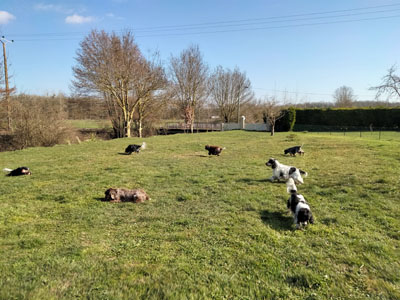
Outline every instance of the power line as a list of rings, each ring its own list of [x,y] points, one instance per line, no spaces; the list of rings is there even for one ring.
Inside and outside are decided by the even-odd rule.
[[[301,94],[319,96],[333,96],[333,93],[330,94],[326,93],[320,93],[308,92],[290,91],[284,90],[270,89],[262,88],[252,87],[253,89],[269,91],[274,92],[284,93],[297,94]],[[371,95],[357,95],[355,96],[364,97],[371,97]]]
[[[271,29],[293,28],[300,27],[306,27],[324,25],[345,23],[349,23],[375,20],[396,18],[400,17],[400,15],[395,15],[391,16],[379,17],[359,19],[336,21],[311,23],[275,26],[263,27],[245,28],[241,29],[221,30],[209,31],[201,31],[182,33],[155,34],[141,35],[136,35],[136,38],[153,37],[169,37],[173,36],[194,35],[206,34],[225,33],[232,32],[255,31]],[[19,39],[20,42],[41,41],[55,41],[78,40],[82,37],[72,37],[70,38],[54,38],[23,39]]]
[[[183,35],[198,34],[219,33],[245,31],[267,29],[286,28],[293,27],[343,23],[392,18],[400,17],[399,15],[374,17],[370,18],[342,20],[314,23],[292,24],[276,26],[262,27],[248,27],[251,26],[273,23],[292,22],[326,19],[349,17],[358,15],[390,13],[400,10],[400,9],[379,10],[338,15],[312,17],[308,18],[292,19],[287,19],[289,18],[311,16],[333,14],[356,11],[362,11],[387,7],[399,7],[400,3],[396,4],[384,5],[350,9],[309,13],[292,15],[250,19],[231,21],[224,21],[204,23],[180,25],[169,26],[147,27],[131,29],[133,33],[138,33],[137,37],[149,37],[164,36]],[[14,34],[14,36],[47,37],[66,37],[66,38],[53,38],[50,40],[74,40],[79,38],[71,37],[67,39],[67,36],[82,35],[87,34],[87,32],[66,32],[62,33]],[[29,39],[19,39],[22,41],[49,40],[51,39],[40,39],[33,38]],[[205,31],[185,32],[192,30],[213,29],[214,27],[216,30]],[[237,27],[232,29],[218,30],[218,28]],[[145,33],[161,32],[157,34],[147,34]],[[182,32],[172,33],[169,31],[180,31]],[[252,22],[250,23],[243,23],[245,22]],[[122,32],[120,30],[115,32]]]
[[[217,26],[221,28],[228,27],[249,26],[275,23],[290,22],[305,21],[312,20],[310,21],[322,19],[337,18],[353,16],[369,14],[374,14],[378,13],[391,12],[399,11],[400,9],[383,10],[379,11],[367,12],[347,14],[329,16],[325,16],[308,18],[301,18],[286,20],[277,20],[267,21],[236,24],[230,24]],[[137,29],[133,32],[141,33],[163,31],[173,31],[182,30],[180,31],[189,30],[204,29],[211,28],[215,28],[216,26],[209,25],[211,26],[205,26],[197,27],[193,26],[185,28],[162,29],[157,29],[139,30]]]
[[[159,37],[176,36],[189,35],[208,34],[219,33],[236,32],[249,31],[258,30],[275,29],[288,28],[305,27],[319,25],[337,24],[342,23],[351,23],[355,22],[364,21],[384,19],[398,18],[400,15],[392,15],[394,16],[376,17],[372,18],[356,19],[351,20],[333,21],[328,22],[308,23],[288,25],[275,26],[265,27],[259,27],[239,29],[226,30],[204,31],[185,33],[177,33],[163,34],[141,35],[136,35],[136,37]]]

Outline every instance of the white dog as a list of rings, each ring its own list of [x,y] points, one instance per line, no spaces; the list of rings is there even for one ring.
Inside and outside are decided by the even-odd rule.
[[[290,178],[294,178],[293,179],[296,183],[303,184],[304,182],[302,176],[302,174],[305,178],[308,174],[304,171],[292,166],[288,166],[280,163],[275,159],[271,157],[267,163],[266,161],[266,165],[271,167],[273,170],[273,175],[268,179],[272,182],[276,180],[280,181],[281,180],[286,181]]]

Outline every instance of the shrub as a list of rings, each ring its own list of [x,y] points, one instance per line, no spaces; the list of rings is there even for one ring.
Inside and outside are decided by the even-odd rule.
[[[44,146],[52,146],[56,144],[65,143],[68,137],[72,135],[73,131],[64,121],[64,113],[61,107],[52,101],[46,100],[37,100],[33,101],[26,99],[22,101],[15,101],[12,106],[12,122],[13,136],[12,140],[13,148],[18,149],[22,149],[27,147]]]
[[[293,107],[287,108],[289,109],[284,110],[284,115],[281,119],[277,120],[276,125],[276,131],[292,131],[295,123],[296,121],[296,109]]]

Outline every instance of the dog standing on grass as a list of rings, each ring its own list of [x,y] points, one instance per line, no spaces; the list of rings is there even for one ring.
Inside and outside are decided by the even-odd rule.
[[[285,154],[290,154],[290,156],[296,156],[296,154],[303,155],[304,155],[304,150],[303,152],[302,146],[293,146],[295,147],[288,148],[284,150],[284,154],[287,155]]]
[[[291,190],[291,194],[287,202],[287,208],[292,212],[294,219],[294,225],[295,223],[297,229],[299,229],[303,226],[307,226],[308,223],[313,224],[314,224],[314,220],[310,207],[303,196],[303,195],[299,194],[298,195],[296,190]]]
[[[138,153],[139,153],[141,149],[142,150],[146,148],[146,144],[144,141],[141,145],[135,144],[128,145],[126,149],[125,148],[125,153],[128,155],[132,154],[133,152]]]
[[[302,176],[302,174],[305,178],[308,174],[308,173],[304,171],[292,166],[288,166],[280,163],[275,159],[274,158],[270,158],[266,164],[266,166],[268,166],[272,168],[273,175],[268,179],[272,182],[276,180],[281,181],[286,181],[290,178],[294,179],[295,183],[303,184],[304,182]]]
[[[227,148],[223,147],[224,148],[217,146],[207,145],[206,144],[205,149],[208,150],[208,155],[215,155],[219,156],[223,149],[224,150]]]
[[[105,201],[116,202],[129,202],[140,203],[151,199],[143,189],[135,189],[129,190],[131,189],[114,188],[110,188],[106,190],[105,195]]]

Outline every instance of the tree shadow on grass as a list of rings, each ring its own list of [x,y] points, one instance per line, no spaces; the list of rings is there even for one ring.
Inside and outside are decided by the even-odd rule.
[[[260,217],[263,222],[264,223],[268,225],[272,228],[276,230],[282,231],[291,230],[293,222],[293,218],[289,216],[284,213],[275,211],[275,212],[268,211],[263,209],[260,213]]]

